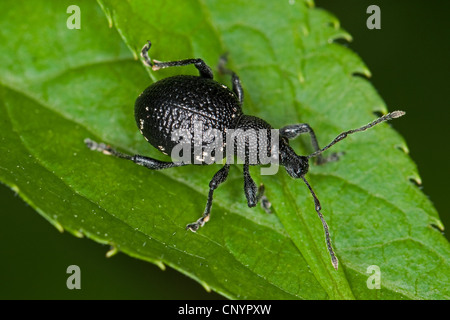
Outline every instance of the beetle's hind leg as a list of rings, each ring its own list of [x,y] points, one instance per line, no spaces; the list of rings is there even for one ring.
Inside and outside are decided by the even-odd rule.
[[[219,72],[223,74],[227,74],[231,75],[232,87],[233,92],[235,93],[238,99],[241,106],[242,106],[244,97],[243,89],[239,78],[236,73],[226,67],[226,66],[228,59],[228,53],[226,53],[221,56],[219,60],[218,67]]]
[[[229,171],[230,165],[226,164],[214,175],[209,184],[210,189],[209,192],[206,206],[203,214],[196,222],[188,224],[185,228],[195,232],[201,227],[208,221],[210,217],[210,213],[212,205],[213,197],[214,190],[222,183],[227,179]]]
[[[89,149],[101,152],[106,155],[111,155],[120,158],[132,161],[137,164],[153,170],[158,170],[187,165],[185,163],[179,162],[167,162],[139,155],[129,155],[118,151],[103,143],[98,143],[89,139],[85,139],[84,141],[86,145]]]

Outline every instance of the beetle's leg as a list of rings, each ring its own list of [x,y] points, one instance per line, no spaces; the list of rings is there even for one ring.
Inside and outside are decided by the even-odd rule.
[[[239,102],[242,107],[244,96],[243,89],[239,78],[236,73],[229,69],[225,67],[225,66],[227,62],[227,52],[220,57],[218,65],[219,72],[225,74],[229,74],[231,75],[232,87],[233,92],[235,93],[238,98]]]
[[[164,68],[178,66],[184,66],[192,64],[197,68],[199,72],[201,77],[212,79],[213,79],[213,74],[211,68],[201,59],[186,59],[184,60],[165,62],[163,62],[155,60],[153,60],[154,65],[153,63],[152,69],[155,71]]]
[[[257,202],[257,196],[258,190],[255,183],[250,175],[249,170],[249,166],[248,164],[244,164],[243,168],[244,180],[244,191],[247,199],[248,207],[252,207],[256,206]]]
[[[143,57],[145,65],[146,65],[152,68],[153,64],[151,60],[148,55],[148,52],[151,47],[151,42],[148,40],[146,44],[143,47],[141,51],[141,56]]]
[[[98,143],[89,139],[85,139],[84,141],[88,148],[92,150],[98,151],[104,153],[102,154],[111,155],[120,158],[130,160],[137,164],[153,170],[158,170],[187,165],[181,162],[166,162],[151,158],[139,155],[133,155],[133,156],[119,152],[118,151],[103,143]]]
[[[257,203],[261,200],[261,206],[267,213],[271,213],[270,206],[271,208],[271,204],[268,200],[264,195],[265,188],[262,184],[257,188],[255,183],[250,175],[249,170],[249,165],[245,163],[243,168],[244,178],[244,191],[247,199],[248,207],[255,207]]]
[[[213,79],[213,74],[211,68],[201,59],[189,59],[181,60],[177,61],[163,62],[156,60],[151,60],[148,55],[148,52],[151,46],[151,42],[149,40],[144,46],[141,51],[141,55],[144,59],[144,63],[148,66],[151,66],[154,71],[164,68],[176,66],[184,66],[192,64],[197,68],[199,72],[201,77]]]
[[[299,124],[289,125],[284,127],[279,130],[280,135],[288,139],[294,139],[299,135],[303,133],[309,133],[314,152],[320,150],[319,144],[315,134],[312,128],[306,123],[301,123],[303,124]],[[315,160],[317,164],[323,164],[327,162],[337,161],[340,154],[334,153],[331,156],[326,158],[321,155],[318,155]]]
[[[260,184],[259,188],[258,186],[258,191],[256,197],[256,201],[259,202],[260,202],[262,208],[268,213],[272,213],[271,209],[271,204],[267,198],[264,194],[265,190],[265,188],[263,184]]]
[[[188,59],[176,61],[163,62],[156,60],[151,60],[148,55],[148,52],[151,46],[151,42],[149,40],[148,43],[143,47],[141,51],[141,55],[144,59],[144,63],[148,66],[151,66],[154,71],[164,68],[178,66],[184,66],[192,64],[197,68],[199,72],[201,77],[213,79],[213,74],[211,68],[201,59]]]
[[[233,92],[237,95],[240,105],[242,106],[244,97],[243,89],[239,78],[234,72],[231,73],[232,81],[232,88]]]
[[[226,164],[214,175],[209,184],[209,192],[206,206],[203,214],[201,218],[199,218],[196,222],[188,224],[185,228],[195,232],[201,227],[209,220],[210,216],[210,211],[212,206],[213,196],[214,190],[222,183],[227,179],[229,171],[230,165]]]

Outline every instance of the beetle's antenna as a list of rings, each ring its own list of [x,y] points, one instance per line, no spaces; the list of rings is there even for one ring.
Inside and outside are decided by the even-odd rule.
[[[406,113],[403,111],[394,111],[392,112],[387,114],[375,120],[368,124],[357,129],[353,129],[348,131],[346,131],[340,134],[329,144],[323,148],[307,156],[308,159],[319,155],[325,151],[338,142],[342,140],[347,137],[347,136],[356,132],[364,131],[382,122],[391,120],[402,116]]]
[[[141,55],[144,60],[145,65],[150,66],[148,67],[153,67],[153,62],[152,64],[151,60],[148,55],[148,51],[150,50],[152,43],[151,45],[151,41],[147,40],[147,42],[144,46],[141,51]]]
[[[325,234],[326,242],[329,253],[331,257],[331,261],[333,266],[337,271],[338,268],[338,260],[335,254],[332,246],[330,237],[329,233],[329,229],[327,224],[321,212],[320,213],[321,207],[320,203],[315,193],[310,185],[303,175],[301,177],[307,186],[310,191],[310,192],[313,197],[315,205],[315,209],[318,215],[321,220]]]

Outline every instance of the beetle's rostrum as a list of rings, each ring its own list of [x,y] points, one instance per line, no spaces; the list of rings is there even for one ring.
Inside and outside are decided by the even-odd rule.
[[[264,185],[257,187],[249,172],[249,166],[262,164],[259,157],[250,162],[251,152],[266,153],[272,157],[275,149],[280,166],[284,166],[290,177],[303,179],[313,198],[315,209],[323,225],[327,247],[334,267],[338,269],[338,260],[332,247],[328,226],[322,214],[319,200],[305,176],[309,168],[309,159],[315,157],[317,164],[338,160],[339,156],[334,154],[326,158],[321,155],[324,151],[353,133],[366,130],[382,122],[403,116],[404,111],[395,111],[381,117],[362,127],[341,133],[331,143],[320,149],[314,130],[309,125],[304,123],[285,126],[279,130],[275,141],[273,127],[263,119],[244,114],[242,110],[243,100],[243,90],[238,75],[225,67],[226,57],[222,56],[219,65],[219,72],[231,75],[232,90],[214,80],[211,68],[201,59],[193,59],[165,62],[149,59],[148,52],[152,44],[148,41],[141,53],[144,63],[155,71],[163,68],[188,65],[193,64],[199,72],[200,76],[179,75],[163,79],[152,84],[137,98],[135,105],[135,119],[141,133],[149,143],[165,154],[171,154],[179,142],[172,137],[175,130],[184,130],[189,137],[192,146],[199,142],[194,139],[199,123],[203,135],[210,129],[220,133],[224,138],[229,130],[237,130],[232,144],[220,140],[219,147],[225,150],[225,154],[243,155],[244,192],[249,207],[254,207],[259,201],[268,213],[271,205],[264,195]],[[130,155],[119,152],[105,144],[86,139],[85,143],[89,148],[103,153],[130,160],[149,169],[158,170],[187,165],[195,162],[185,161],[175,161],[167,162],[140,155]],[[185,228],[195,232],[209,220],[215,189],[227,179],[231,163],[228,156],[222,167],[213,177],[210,182],[206,206],[202,216],[196,221],[187,225]],[[289,140],[303,133],[309,134],[314,152],[307,156],[298,155],[289,144]],[[247,134],[256,130],[264,130],[269,145],[263,145],[261,137]],[[202,160],[193,148],[188,150],[190,160]],[[207,146],[212,141],[201,141],[201,147]],[[274,140],[278,145],[274,149]],[[200,161],[202,165],[210,163]]]

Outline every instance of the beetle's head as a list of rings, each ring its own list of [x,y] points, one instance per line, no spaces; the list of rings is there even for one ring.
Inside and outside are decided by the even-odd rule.
[[[293,178],[299,178],[303,176],[308,172],[309,166],[309,162],[307,157],[303,156],[297,155],[294,151],[289,145],[289,142],[284,139],[281,141],[280,152],[280,164],[284,166],[288,174]]]

